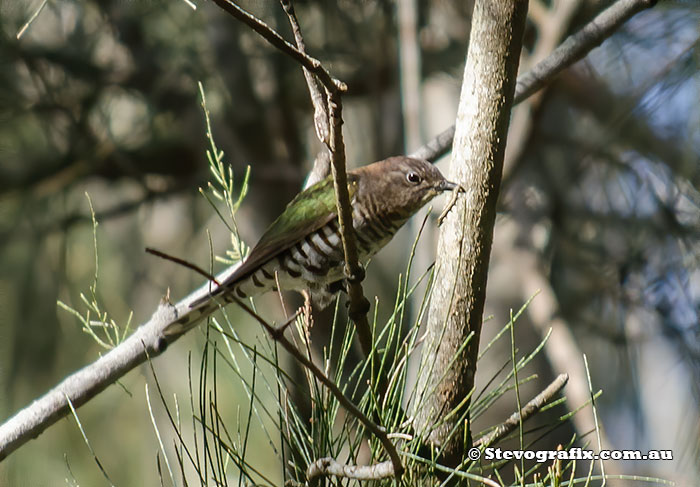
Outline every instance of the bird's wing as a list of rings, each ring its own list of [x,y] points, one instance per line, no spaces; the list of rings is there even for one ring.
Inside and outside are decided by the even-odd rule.
[[[261,265],[292,246],[307,235],[317,230],[336,218],[337,212],[332,177],[330,176],[301,192],[288,204],[285,210],[268,228],[240,267],[222,283],[221,288],[246,277]],[[351,202],[356,192],[358,177],[352,173],[348,173],[348,187]]]

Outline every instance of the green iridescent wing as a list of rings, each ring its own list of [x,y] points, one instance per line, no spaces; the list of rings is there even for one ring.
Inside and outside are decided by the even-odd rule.
[[[232,283],[246,277],[266,262],[292,246],[307,235],[314,232],[334,219],[337,215],[332,176],[325,179],[301,192],[288,204],[285,210],[269,227],[243,263],[221,286]],[[357,176],[351,173],[348,176],[348,186],[351,202],[356,191]]]

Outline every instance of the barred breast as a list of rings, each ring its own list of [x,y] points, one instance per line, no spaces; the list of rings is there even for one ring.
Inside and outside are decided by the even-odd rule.
[[[238,298],[252,297],[276,289],[278,284],[284,290],[310,290],[315,302],[322,307],[330,303],[335,293],[328,289],[331,284],[336,283],[344,278],[344,254],[337,219],[334,219],[266,262],[253,273],[234,285],[234,292]],[[395,213],[389,217],[372,217],[372,206],[353,205],[353,224],[360,261],[363,265],[378,251],[387,244],[407,219]]]

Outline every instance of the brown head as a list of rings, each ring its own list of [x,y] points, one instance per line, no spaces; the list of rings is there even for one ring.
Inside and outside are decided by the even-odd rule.
[[[427,161],[403,156],[395,156],[351,171],[351,174],[358,176],[358,185],[356,197],[360,202],[366,201],[379,211],[386,214],[398,214],[403,218],[408,218],[434,197],[446,190],[454,190],[457,185],[446,180],[439,170],[432,164]]]

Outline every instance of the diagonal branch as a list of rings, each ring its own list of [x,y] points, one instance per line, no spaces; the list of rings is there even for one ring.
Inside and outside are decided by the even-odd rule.
[[[536,396],[517,412],[513,413],[508,419],[499,425],[490,433],[481,437],[474,442],[474,447],[487,447],[497,442],[514,430],[521,424],[521,417],[523,422],[535,415],[544,406],[567,384],[569,378],[567,374],[560,374],[548,387]]]
[[[321,383],[325,385],[343,407],[361,422],[380,442],[391,459],[392,470],[390,475],[399,478],[402,474],[404,469],[396,448],[389,438],[385,429],[381,427],[368,418],[350,399],[346,397],[337,385],[315,364],[295,347],[284,335],[286,325],[275,328],[269,324],[247,305],[236,297],[232,296],[233,300],[252,317],[261,324],[273,339],[279,343],[298,361],[311,372]]]
[[[177,304],[172,304],[163,298],[150,319],[137,328],[129,337],[93,363],[77,371],[63,380],[49,391],[0,425],[0,461],[32,438],[36,438],[47,428],[70,413],[69,399],[75,409],[80,407],[136,367],[146,361],[147,356],[154,357],[164,352],[168,345],[198,324],[207,316],[219,308],[214,301],[196,309],[189,309],[189,303],[209,293],[209,284],[207,283]],[[216,278],[222,282],[236,267],[225,271]]]
[[[554,77],[567,68],[584,57],[592,50],[613,34],[617,29],[638,12],[652,7],[656,4],[656,0],[620,0],[603,11],[576,33],[571,35],[546,58],[537,64],[529,71],[519,76],[517,82],[513,105],[518,104],[551,82]],[[425,159],[433,162],[451,150],[455,132],[454,124],[411,154],[411,156]]]
[[[288,42],[278,33],[265,23],[240,7],[231,0],[213,0],[217,5],[235,18],[242,22],[259,34],[273,46],[289,56],[298,62],[305,68],[317,76],[320,82],[329,90],[343,92],[347,91],[347,86],[341,81],[331,76],[329,72],[323,67],[320,61],[308,55]]]

